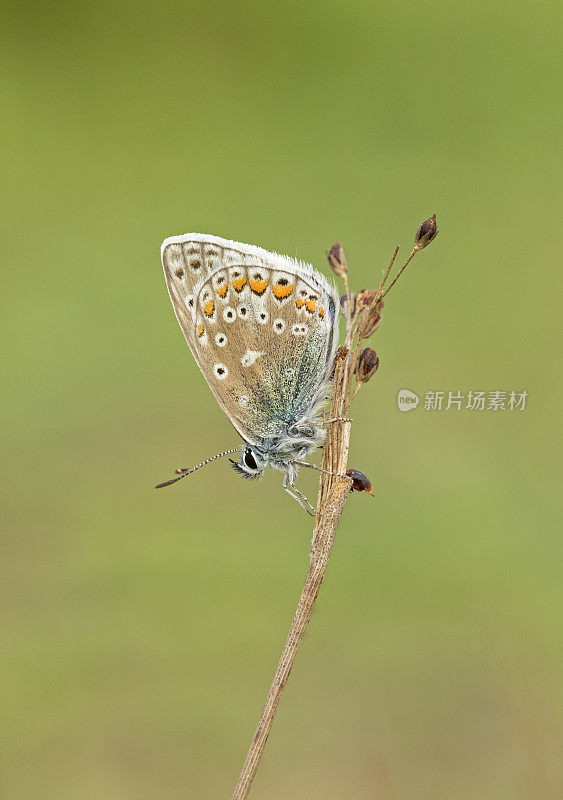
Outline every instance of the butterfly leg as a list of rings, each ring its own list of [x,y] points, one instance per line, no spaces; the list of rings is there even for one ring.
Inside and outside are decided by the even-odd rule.
[[[297,501],[300,506],[311,516],[316,516],[316,511],[304,494],[299,491],[295,486],[289,483],[289,477],[285,475],[283,482],[283,487],[286,492]],[[304,505],[303,500],[307,503],[307,506]]]

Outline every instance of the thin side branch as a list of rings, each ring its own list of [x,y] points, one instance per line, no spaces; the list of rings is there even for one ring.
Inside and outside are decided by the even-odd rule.
[[[397,255],[399,250],[398,244],[395,249],[385,274],[380,284],[378,292],[380,292],[383,290],[384,286],[392,268]]]
[[[419,250],[419,249],[416,245],[412,250],[408,257],[406,261],[401,268],[396,276],[391,283],[383,293],[381,297],[385,297],[398,280],[410,262],[412,260]]]

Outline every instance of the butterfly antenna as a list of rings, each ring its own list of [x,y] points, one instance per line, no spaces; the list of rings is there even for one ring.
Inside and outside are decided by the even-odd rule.
[[[240,452],[240,448],[234,448],[220,453],[190,468],[179,468],[175,470],[177,477],[171,479],[167,481],[157,484],[155,488],[160,488],[171,485],[173,484],[211,462],[222,457],[236,452]]]

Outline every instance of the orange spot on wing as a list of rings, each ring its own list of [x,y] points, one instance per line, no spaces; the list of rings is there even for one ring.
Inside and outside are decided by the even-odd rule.
[[[307,300],[305,304],[307,309],[310,313],[313,313],[316,309],[316,300]]]
[[[226,283],[217,288],[217,292],[220,296],[224,298],[226,296],[228,288]]]
[[[322,320],[324,317],[324,309],[322,306],[319,310],[319,315]]]
[[[273,286],[273,292],[276,298],[281,299],[288,297],[292,293],[293,289],[293,285],[289,284],[285,285],[277,284]]]
[[[262,294],[265,290],[269,282],[265,280],[249,280],[249,284],[252,291],[257,294]]]
[[[202,337],[204,333],[204,328],[203,324],[200,323],[198,326],[197,332],[199,337]]]
[[[232,281],[232,285],[234,289],[238,292],[240,292],[244,286],[247,280],[246,276],[242,276],[242,277],[236,279]]]
[[[204,308],[204,312],[206,316],[211,317],[213,315],[214,309],[214,301],[211,299],[205,303]]]
[[[299,310],[304,305],[304,301],[302,298],[298,298],[296,301],[296,306]]]

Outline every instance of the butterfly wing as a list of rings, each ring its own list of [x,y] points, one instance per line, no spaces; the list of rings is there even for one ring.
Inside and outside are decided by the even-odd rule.
[[[191,238],[188,245],[175,236],[170,245],[163,245],[163,260],[169,291],[178,320],[194,356],[216,399],[242,437],[249,443],[259,445],[283,435],[288,426],[304,419],[311,421],[311,413],[324,393],[338,339],[338,294],[326,279],[309,265],[251,246],[208,237],[200,243],[203,248],[212,239],[218,255],[212,268],[205,267],[195,283],[186,269],[195,240]],[[178,244],[183,252],[180,262]],[[175,270],[185,272],[178,277]]]
[[[267,252],[260,248],[209,235],[196,233],[189,233],[164,239],[161,249],[162,262],[168,290],[177,319],[192,352],[194,343],[193,330],[194,308],[194,293],[196,285],[206,279],[212,271],[220,267],[228,268],[234,264],[261,265]]]

